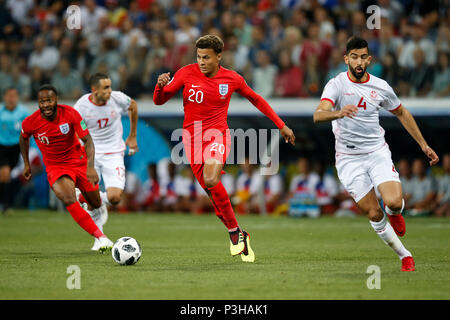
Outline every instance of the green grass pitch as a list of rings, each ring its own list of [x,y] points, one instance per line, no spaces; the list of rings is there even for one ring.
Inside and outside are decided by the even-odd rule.
[[[282,300],[317,299],[450,299],[450,219],[426,218],[406,218],[407,232],[402,241],[416,259],[416,272],[404,273],[400,271],[400,261],[390,248],[378,238],[365,218],[342,218],[326,217],[311,219],[246,215],[237,217],[241,226],[250,232],[256,257],[255,263],[243,263],[239,257],[230,257],[228,235],[220,220],[213,215],[153,214],[110,214],[105,233],[114,241],[121,236],[132,236],[140,242],[143,250],[141,260],[134,266],[119,266],[113,260],[110,253],[103,255],[90,251],[94,240],[74,222],[68,213],[59,213],[48,211],[16,211],[13,215],[0,217],[0,299],[156,299],[160,300],[197,299],[223,299],[227,300],[268,299]],[[376,265],[380,268],[381,289],[367,289],[367,279],[371,274],[366,273],[369,265]],[[66,285],[69,275],[66,270],[72,264],[80,267],[80,289],[69,290]]]

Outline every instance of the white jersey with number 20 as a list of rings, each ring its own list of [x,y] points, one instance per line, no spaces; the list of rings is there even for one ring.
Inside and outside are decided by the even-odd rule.
[[[333,105],[333,110],[339,110],[347,105],[354,105],[358,107],[357,115],[353,118],[345,117],[338,119],[332,121],[332,127],[336,142],[335,147],[337,153],[352,154],[359,154],[372,152],[381,148],[385,143],[384,135],[385,131],[379,124],[379,110],[382,108],[389,111],[392,111],[400,107],[401,103],[393,90],[385,80],[379,78],[369,74],[367,81],[361,83],[352,81],[347,72],[342,72],[328,82],[322,93],[321,100],[329,100]]]

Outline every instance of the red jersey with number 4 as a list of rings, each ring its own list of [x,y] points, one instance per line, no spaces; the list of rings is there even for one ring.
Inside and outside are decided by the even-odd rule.
[[[78,138],[82,138],[89,133],[89,132],[83,120],[78,112],[70,106],[64,105],[57,105],[57,114],[54,120],[50,121],[42,117],[39,109],[22,121],[22,137],[27,138],[33,136],[43,156],[43,161],[46,166],[74,166],[85,165],[87,161],[85,150],[80,144]]]
[[[206,76],[201,72],[197,63],[188,65],[177,71],[172,79],[167,85],[162,88],[156,85],[153,98],[155,104],[159,105],[163,104],[172,97],[183,87],[183,102],[185,115],[183,127],[193,133],[194,121],[202,121],[202,131],[213,128],[222,131],[228,129],[227,118],[228,109],[232,93],[236,92],[245,97],[263,113],[274,122],[276,126],[280,129],[284,126],[284,123],[265,100],[248,86],[242,76],[235,72],[220,66],[218,73],[212,79]]]

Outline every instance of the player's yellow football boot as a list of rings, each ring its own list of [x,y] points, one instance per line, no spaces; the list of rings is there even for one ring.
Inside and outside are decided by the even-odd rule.
[[[244,241],[245,247],[241,254],[241,257],[242,261],[247,262],[254,262],[255,260],[255,255],[250,245],[250,235],[245,231],[243,231],[244,235]]]
[[[243,232],[239,229],[237,230],[229,233],[230,237],[230,252],[232,256],[235,256],[241,254],[244,250],[245,249],[244,236]]]

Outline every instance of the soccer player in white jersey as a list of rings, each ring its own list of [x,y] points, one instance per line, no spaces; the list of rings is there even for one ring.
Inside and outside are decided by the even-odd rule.
[[[125,184],[125,175],[124,154],[127,145],[129,148],[129,155],[133,155],[138,151],[137,138],[138,109],[136,101],[119,91],[112,91],[110,78],[105,74],[97,73],[90,76],[89,83],[91,88],[91,92],[82,96],[76,103],[74,107],[81,115],[85,121],[94,142],[95,148],[95,168],[98,174],[103,180],[106,191],[100,193],[102,201],[104,205],[116,205],[120,202]],[[130,121],[130,132],[125,142],[123,140],[123,129],[121,119],[121,114],[127,111]],[[107,214],[105,206],[102,212],[102,217],[94,217],[94,220],[101,229],[106,221]],[[94,243],[93,251],[97,245]]]
[[[402,215],[404,204],[399,176],[391,160],[391,153],[384,137],[384,130],[379,124],[379,110],[382,108],[391,112],[398,118],[403,126],[419,145],[429,160],[430,165],[436,164],[439,160],[437,154],[428,146],[411,114],[402,104],[387,82],[366,72],[367,67],[371,61],[367,43],[363,38],[353,37],[348,40],[344,59],[348,67],[348,71],[339,74],[328,82],[323,91],[320,103],[314,114],[314,122],[332,121],[332,127],[336,142],[336,165],[338,176],[344,187],[354,199],[361,211],[368,215],[371,225],[380,238],[396,252],[402,263],[401,271],[415,271],[415,264],[411,254],[404,246],[397,236],[403,236],[405,232],[405,224]],[[384,208],[390,221],[388,223],[378,202],[375,189],[379,192],[384,204]]]

